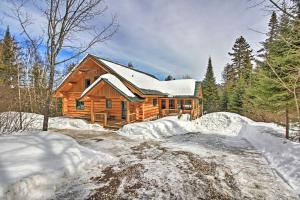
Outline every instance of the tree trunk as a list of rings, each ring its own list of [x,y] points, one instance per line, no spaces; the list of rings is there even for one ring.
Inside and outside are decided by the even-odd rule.
[[[296,89],[294,87],[294,92],[293,96],[294,94],[294,99],[296,107],[298,120],[299,126],[300,124],[300,110],[298,100],[296,93]]]
[[[50,112],[51,103],[52,99],[52,90],[54,82],[55,63],[55,60],[54,55],[51,55],[50,68],[50,75],[48,84],[47,93],[46,101],[44,109],[44,116],[43,127],[43,131],[47,131],[48,129],[48,123]]]
[[[19,112],[19,130],[22,130],[23,126],[22,119],[22,107],[21,96],[20,81],[20,69],[18,64],[17,66],[17,78],[18,92],[18,96]]]
[[[286,139],[289,139],[289,112],[287,107],[286,110]]]

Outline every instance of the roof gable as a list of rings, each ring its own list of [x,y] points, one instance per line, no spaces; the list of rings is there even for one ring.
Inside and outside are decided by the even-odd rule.
[[[141,96],[146,95],[169,96],[169,97],[176,96],[193,96],[197,97],[196,93],[199,87],[197,82],[193,79],[187,79],[166,81],[162,81],[158,80],[155,76],[140,71],[135,69],[132,69],[118,63],[104,59],[88,54],[80,63],[73,68],[73,69],[62,82],[57,88],[57,90],[65,83],[69,76],[77,70],[81,64],[89,58],[91,58],[98,64],[103,68],[113,75],[126,87],[128,91],[132,90],[136,93]]]

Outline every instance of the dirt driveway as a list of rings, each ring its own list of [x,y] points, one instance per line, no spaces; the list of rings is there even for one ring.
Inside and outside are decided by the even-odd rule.
[[[92,166],[83,174],[69,180],[57,187],[56,198],[61,199],[271,199],[297,199],[289,187],[268,164],[261,154],[257,153],[248,142],[240,138],[194,133],[171,137],[161,141],[133,141],[118,135],[113,132],[105,132],[101,133],[95,132],[69,131],[62,131],[75,138],[81,145],[94,150],[104,152],[116,157],[118,161],[104,166]]]

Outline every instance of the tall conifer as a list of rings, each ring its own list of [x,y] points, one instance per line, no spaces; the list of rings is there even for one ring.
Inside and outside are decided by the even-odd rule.
[[[210,113],[208,112],[213,112],[218,110],[218,102],[219,98],[217,88],[216,81],[214,75],[211,57],[209,57],[207,69],[205,77],[203,81],[203,87],[204,107],[204,111]]]

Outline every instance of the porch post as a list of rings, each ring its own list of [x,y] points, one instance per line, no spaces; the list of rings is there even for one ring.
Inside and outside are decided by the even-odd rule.
[[[94,101],[95,100],[91,99],[91,123],[94,123],[95,121],[94,107]]]
[[[130,105],[128,101],[126,101],[126,122],[129,123],[130,123]]]

